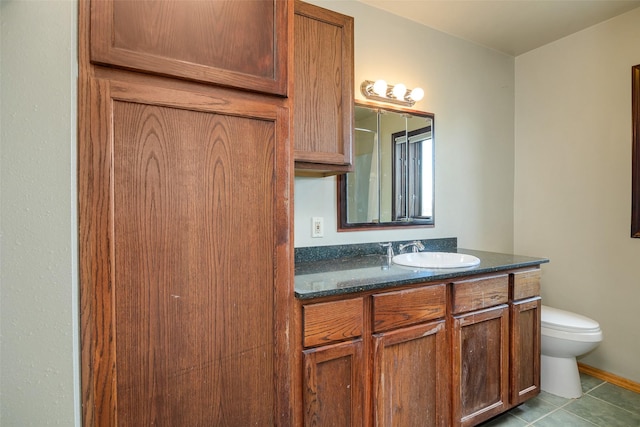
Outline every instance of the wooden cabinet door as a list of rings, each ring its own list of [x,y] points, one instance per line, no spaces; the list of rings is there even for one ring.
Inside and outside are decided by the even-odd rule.
[[[304,426],[310,426],[354,427],[363,425],[364,407],[363,344],[361,338],[356,340],[305,350],[303,354],[303,363],[304,369],[303,384]]]
[[[291,292],[289,236],[288,111],[261,98],[237,97],[233,92],[208,88],[203,92],[127,82],[91,79],[81,101],[79,163],[83,425],[122,426],[289,425],[292,412],[287,392],[291,370],[288,308]]]
[[[510,370],[511,398],[511,405],[515,406],[538,394],[540,390],[540,347],[541,297],[536,297],[525,300],[512,302],[510,315],[512,324],[511,331],[511,366]]]
[[[296,168],[349,171],[352,163],[352,153],[354,97],[353,90],[354,71],[353,64],[353,18],[299,1],[295,1],[294,33],[294,65],[295,69],[294,88],[294,113],[295,133],[294,137]]]
[[[374,335],[373,383],[374,397],[374,426],[449,426],[449,362],[448,342],[445,321],[442,320]]]
[[[142,1],[136,0],[91,0],[91,61],[100,64],[112,65],[129,69],[281,95],[287,95],[288,34],[290,30],[289,17],[293,12],[292,4],[286,0],[221,0],[203,1],[169,0]]]
[[[497,415],[508,408],[509,363],[509,313],[507,304],[502,305],[453,317],[452,347],[453,351],[452,404],[453,426],[471,426]]]

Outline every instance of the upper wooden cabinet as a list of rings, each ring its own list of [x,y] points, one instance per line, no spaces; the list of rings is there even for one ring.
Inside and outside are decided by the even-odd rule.
[[[347,172],[352,169],[352,152],[354,105],[354,81],[353,18],[296,0],[295,5],[294,32],[294,65],[295,69],[294,88],[294,153],[297,170],[309,170],[328,173]]]
[[[252,0],[180,1],[171,0],[137,1],[98,0],[91,2],[91,61],[98,64],[111,65],[140,71],[280,95],[287,95],[288,43],[289,12],[290,2],[283,0]]]

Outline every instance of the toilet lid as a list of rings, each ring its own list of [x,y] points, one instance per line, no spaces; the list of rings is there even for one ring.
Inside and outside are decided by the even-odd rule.
[[[592,319],[575,313],[543,305],[541,315],[541,326],[545,328],[573,332],[595,332],[600,330],[599,323]]]

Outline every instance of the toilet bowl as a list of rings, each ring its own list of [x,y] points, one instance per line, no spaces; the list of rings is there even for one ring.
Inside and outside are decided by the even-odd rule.
[[[598,323],[590,318],[574,313],[543,305],[541,315],[541,389],[552,394],[567,398],[577,398],[582,395],[582,391],[576,358],[589,352],[596,348],[602,340],[602,332]]]

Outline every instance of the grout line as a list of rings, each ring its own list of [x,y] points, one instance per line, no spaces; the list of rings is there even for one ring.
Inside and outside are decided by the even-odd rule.
[[[535,423],[552,414],[556,412],[562,408],[563,407],[556,407],[555,409],[547,413],[536,419],[529,424],[527,424],[531,426],[535,425]]]
[[[602,427],[590,420],[584,418],[574,413],[564,409],[563,408],[576,400],[577,399],[572,399],[557,407],[553,410],[536,419],[532,422],[526,425],[525,427],[535,427],[535,423],[558,411],[563,410],[571,415],[576,417],[596,427]],[[522,420],[526,422],[526,420]]]
[[[600,401],[611,406],[624,411],[632,415],[636,415],[636,413],[628,410],[619,406],[614,403],[595,396],[590,394],[591,392],[608,383],[607,381],[603,381],[603,382],[593,387],[587,391],[583,393],[583,396],[589,396],[589,397]],[[589,419],[584,418],[581,416],[565,408],[565,411],[574,416],[578,418],[595,426],[600,426],[597,424],[595,422]],[[563,408],[576,400],[577,399],[572,399],[564,404],[559,408]]]
[[[548,401],[543,398],[539,398],[543,401],[555,407],[549,412],[530,422],[517,416],[518,415],[510,414],[513,416],[526,423],[527,423],[525,427],[535,427],[535,423],[552,414],[560,410],[564,410],[568,413],[579,418],[584,421],[597,427],[600,427],[591,421],[583,418],[571,412],[562,408],[564,408],[578,399],[571,398],[562,404],[558,406],[553,403]],[[582,392],[584,396],[589,392],[603,385],[606,382],[602,382],[592,388],[586,392]]]
[[[608,383],[606,381],[602,381],[601,383],[593,387],[585,392],[582,393],[584,394],[588,394],[592,392],[594,390]]]
[[[589,397],[600,401],[610,405],[616,408],[624,411],[632,415],[639,415],[637,412],[631,411],[625,408],[621,407],[614,403],[610,401],[589,394]],[[590,391],[594,390],[599,387],[599,386],[591,390]]]
[[[511,416],[525,423],[525,427],[535,427],[536,423],[550,415],[561,410],[595,427],[602,427],[594,421],[583,417],[565,408],[579,399],[570,399],[558,406],[556,404],[544,399],[540,396],[540,400],[554,407],[551,411],[532,421],[528,421],[519,416],[509,412]],[[602,382],[583,392],[583,396],[587,396],[600,401],[618,409],[622,410],[632,415],[640,415],[633,411],[621,407],[614,403],[592,395],[590,393],[606,384],[610,384],[616,387],[625,388],[601,379]]]
[[[597,424],[593,421],[585,418],[567,410],[565,410],[565,412],[582,420],[596,427],[602,427],[598,424]]]

